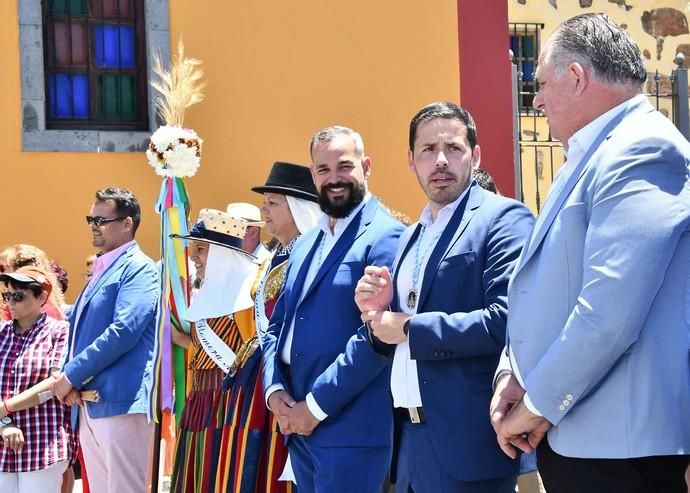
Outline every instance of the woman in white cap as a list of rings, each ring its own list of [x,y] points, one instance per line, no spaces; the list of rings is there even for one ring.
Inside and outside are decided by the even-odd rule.
[[[236,371],[229,374],[224,383],[230,394],[221,448],[230,455],[222,460],[227,461],[230,474],[227,491],[233,493],[250,491],[276,493],[291,492],[293,487],[290,475],[284,476],[284,480],[279,479],[284,471],[288,455],[283,436],[279,432],[277,421],[266,407],[261,376],[261,356],[260,341],[283,285],[289,256],[297,237],[316,225],[316,221],[321,212],[318,205],[318,196],[308,167],[289,163],[275,162],[265,184],[251,189],[264,195],[264,203],[261,209],[266,231],[280,242],[272,258],[264,261],[252,289],[252,294],[255,299],[254,310],[256,333],[245,345],[238,355]]]
[[[53,397],[50,387],[52,380],[51,373],[59,367],[67,347],[68,323],[51,317],[42,311],[54,287],[48,272],[37,267],[21,267],[14,272],[1,274],[2,296],[10,311],[11,319],[0,323],[0,437],[0,493],[59,493],[64,472],[74,459],[76,441],[70,426],[70,412],[68,407]],[[72,403],[79,402],[79,397],[68,396]]]
[[[190,340],[184,337],[173,337],[174,341],[185,345],[185,340],[190,341],[194,349],[189,366],[192,384],[179,424],[172,478],[171,493],[222,493],[226,492],[227,472],[219,464],[225,451],[221,451],[221,434],[226,408],[226,397],[220,388],[224,375],[229,372],[241,347],[250,336],[253,328],[250,322],[243,325],[233,314],[251,307],[253,302],[249,294],[259,266],[254,256],[242,250],[242,242],[248,222],[234,218],[223,211],[203,209],[197,222],[186,237],[172,236],[192,240],[191,250],[198,272],[203,271],[203,280],[187,311],[185,318],[193,323]]]

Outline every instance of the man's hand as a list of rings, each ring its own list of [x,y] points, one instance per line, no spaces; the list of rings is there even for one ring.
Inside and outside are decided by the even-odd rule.
[[[533,451],[541,441],[552,426],[544,417],[533,414],[525,405],[523,400],[512,408],[501,424],[497,433],[497,437],[499,445],[506,455],[512,458],[517,458],[516,447],[524,452],[529,453]]]
[[[268,398],[268,404],[270,409],[277,418],[280,430],[283,435],[289,435],[295,431],[291,429],[288,417],[288,412],[296,403],[295,399],[290,396],[285,390],[279,390],[270,394]]]
[[[5,447],[11,450],[15,451],[19,451],[24,447],[25,442],[22,431],[18,427],[11,425],[3,427],[1,433]]]
[[[65,397],[63,401],[66,405],[70,406],[81,405],[82,401],[81,396],[79,391],[73,388]]]
[[[55,380],[52,385],[52,392],[61,402],[65,402],[65,398],[68,394],[74,387],[70,384],[66,378],[64,373],[57,373],[57,372],[53,374]]]
[[[516,404],[522,400],[525,390],[521,387],[516,378],[512,373],[505,373],[498,378],[493,396],[490,406],[490,415],[492,426],[497,434],[504,419],[512,408]]]
[[[364,275],[359,281],[355,289],[355,301],[361,312],[385,310],[390,304],[393,298],[393,286],[390,273],[386,267],[367,266],[364,271]]]
[[[295,433],[300,435],[309,436],[320,422],[310,411],[305,401],[301,401],[293,406],[288,412],[288,417],[291,429]]]
[[[362,313],[362,320],[369,324],[375,337],[387,344],[397,344],[404,341],[408,338],[403,331],[403,325],[411,316],[405,313],[400,312],[380,311],[370,311]]]

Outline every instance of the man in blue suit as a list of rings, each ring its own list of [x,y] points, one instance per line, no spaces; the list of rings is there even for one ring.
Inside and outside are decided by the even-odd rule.
[[[496,444],[487,412],[490,399],[493,373],[505,341],[507,285],[515,263],[534,222],[531,213],[520,203],[484,190],[471,178],[472,170],[480,165],[480,152],[474,120],[465,109],[448,101],[425,106],[411,119],[409,140],[409,164],[428,199],[419,221],[404,233],[399,244],[393,278],[386,267],[370,266],[357,286],[356,300],[371,328],[372,345],[382,353],[392,356],[391,388],[398,424],[396,434],[397,451],[394,462],[397,493],[475,492],[500,493],[514,492],[519,463],[504,456]]]
[[[325,493],[350,492],[374,493],[379,491],[386,474],[390,457],[392,433],[392,416],[389,397],[386,392],[386,361],[368,345],[358,309],[353,300],[354,287],[367,264],[390,265],[402,227],[368,191],[367,180],[371,171],[371,160],[365,155],[361,136],[351,129],[339,126],[326,128],[316,133],[311,141],[312,173],[324,215],[318,220],[318,226],[298,239],[291,254],[283,292],[277,303],[262,345],[264,353],[264,382],[268,406],[277,417],[282,432],[290,437],[288,443],[290,456],[299,491]]]
[[[646,75],[639,49],[627,33],[604,14],[585,14],[563,22],[544,46],[537,74],[540,89],[533,106],[545,112],[553,135],[564,143],[568,158],[554,184],[512,278],[509,290],[508,344],[501,361],[491,413],[501,447],[510,455],[537,447],[538,468],[548,492],[686,492],[683,476],[690,455],[690,375],[688,363],[688,335],[690,328],[690,145],[666,117],[655,111],[641,91]]]
[[[153,261],[140,250],[134,238],[140,219],[140,208],[136,197],[127,189],[107,188],[98,191],[87,222],[91,228],[94,245],[101,253],[94,263],[92,277],[78,298],[70,318],[69,355],[53,389],[55,395],[69,404],[79,403],[78,390],[96,390],[100,396],[100,402],[88,402],[79,408],[79,437],[92,491],[101,493],[141,492],[146,489],[150,454],[153,442],[153,423],[148,421],[149,403],[153,380],[153,358],[157,305],[160,295],[158,270]]]

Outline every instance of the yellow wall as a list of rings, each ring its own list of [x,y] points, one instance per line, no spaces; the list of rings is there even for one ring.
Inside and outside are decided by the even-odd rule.
[[[456,2],[440,0],[389,2],[354,0],[339,3],[308,0],[297,2],[234,2],[171,0],[170,9],[172,45],[183,35],[188,55],[202,59],[206,70],[207,99],[189,111],[186,121],[206,142],[199,174],[187,181],[195,215],[200,207],[223,208],[230,201],[258,201],[261,197],[249,191],[250,186],[261,184],[274,160],[308,163],[308,140],[313,132],[324,125],[341,124],[355,127],[364,137],[366,152],[374,159],[370,188],[391,206],[416,217],[425,200],[406,164],[407,128],[411,115],[427,102],[443,99],[458,100],[459,90]],[[152,257],[158,256],[158,220],[152,209],[161,183],[142,154],[114,153],[21,153],[21,122],[16,2],[8,2],[6,14],[0,17],[0,49],[3,71],[0,81],[0,135],[4,136],[0,164],[3,179],[0,206],[4,216],[0,245],[22,242],[37,244],[65,265],[71,276],[70,300],[81,285],[82,259],[91,252],[89,230],[83,221],[97,188],[108,186],[130,187],[140,199],[144,214],[138,240]]]
[[[590,8],[582,8],[576,0],[565,1],[561,0],[556,2],[558,8],[554,8],[548,0],[525,0],[524,5],[515,0],[509,0],[508,5],[509,22],[522,23],[543,23],[542,38],[542,46],[561,22],[573,16],[588,12],[605,12],[617,23],[627,25],[627,30],[643,52],[647,52],[649,56],[643,58],[647,71],[652,73],[659,69],[660,74],[668,76],[676,66],[674,62],[677,46],[683,43],[690,43],[690,34],[665,37],[661,56],[661,60],[657,60],[657,40],[643,30],[641,19],[643,12],[658,8],[673,8],[688,16],[690,12],[687,0],[646,0],[642,2],[627,0],[629,10],[607,0],[594,0]],[[522,160],[523,165],[522,172],[523,193],[525,202],[536,214],[537,210],[537,183],[539,192],[539,203],[543,204],[550,187],[552,175],[551,168],[556,172],[565,160],[561,148],[554,148],[552,155],[546,147],[540,147],[543,158],[543,171],[542,178],[538,180],[535,175],[535,149],[528,144],[523,147]],[[548,136],[548,127],[544,117],[536,120],[536,130],[539,140],[546,140]],[[521,139],[529,141],[532,136],[525,134],[524,130],[533,131],[535,123],[532,117],[522,117],[523,133]],[[660,109],[664,109],[670,115],[670,98],[660,100]],[[659,92],[665,93],[662,87]]]

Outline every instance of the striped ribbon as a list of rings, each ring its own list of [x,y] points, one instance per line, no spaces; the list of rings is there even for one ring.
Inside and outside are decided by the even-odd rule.
[[[187,334],[191,331],[189,324],[185,319],[186,309],[189,304],[189,296],[190,290],[187,259],[188,255],[186,242],[170,238],[171,234],[187,235],[190,203],[182,178],[165,177],[156,204],[156,211],[161,217],[161,287],[162,295],[159,305],[159,320],[155,348],[154,384],[152,390],[150,405],[150,418],[158,423],[160,411],[172,410],[178,423],[181,416],[187,394],[186,351],[182,348],[171,344],[171,330],[181,330]]]

